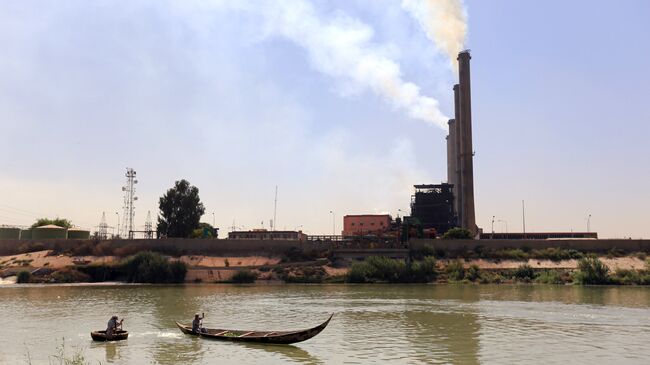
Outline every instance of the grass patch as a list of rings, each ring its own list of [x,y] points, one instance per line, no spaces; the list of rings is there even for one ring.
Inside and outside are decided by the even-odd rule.
[[[361,262],[354,262],[347,277],[347,281],[353,283],[385,282],[394,283],[420,283],[429,282],[435,280],[437,276],[436,265],[436,261],[434,257],[428,255],[419,261],[415,261],[408,265],[403,260],[396,260],[381,256],[372,256]]]

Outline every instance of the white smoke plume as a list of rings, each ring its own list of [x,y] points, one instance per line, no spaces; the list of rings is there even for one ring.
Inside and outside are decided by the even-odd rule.
[[[373,30],[369,25],[340,12],[328,18],[319,14],[311,3],[305,0],[284,0],[286,1],[218,2],[220,8],[227,3],[228,7],[251,13],[261,17],[267,36],[280,36],[290,40],[305,49],[312,64],[316,70],[345,82],[369,89],[382,97],[395,107],[403,109],[410,117],[428,122],[446,130],[448,118],[440,111],[438,101],[433,98],[422,95],[419,88],[416,84],[403,80],[399,64],[386,55],[385,48],[372,44]]]
[[[453,67],[457,67],[455,60],[459,52],[463,50],[467,32],[466,12],[462,0],[402,0],[402,8],[408,12],[418,21],[430,40],[434,42],[440,51],[444,53],[448,56]]]

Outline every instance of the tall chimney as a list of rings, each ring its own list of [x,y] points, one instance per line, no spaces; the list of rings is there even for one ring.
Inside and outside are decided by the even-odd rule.
[[[456,195],[455,191],[458,189],[457,174],[457,153],[456,147],[457,143],[456,138],[456,126],[455,119],[450,119],[448,122],[448,134],[446,138],[447,146],[447,166],[448,170],[447,172],[448,176],[447,183],[453,185],[454,193]],[[456,198],[454,198],[453,205],[454,212],[458,212],[458,206]]]
[[[460,102],[459,85],[457,84],[453,86],[454,94],[454,111],[455,115],[454,130],[454,135],[455,149],[454,147],[455,161],[454,165],[456,177],[455,176],[454,198],[455,207],[457,214],[457,224],[462,227],[463,207],[463,190],[462,188],[463,184],[461,172],[462,163],[461,158],[461,153],[462,123],[460,109]]]
[[[459,65],[459,87],[460,127],[461,134],[460,139],[461,144],[460,149],[461,164],[459,165],[461,169],[461,187],[462,191],[461,195],[462,215],[461,226],[469,230],[474,235],[478,234],[475,219],[474,195],[473,182],[473,158],[472,135],[471,99],[470,78],[470,61],[471,57],[469,51],[464,51],[459,53],[458,57]]]

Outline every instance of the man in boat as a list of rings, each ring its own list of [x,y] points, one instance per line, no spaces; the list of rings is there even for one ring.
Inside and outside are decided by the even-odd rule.
[[[108,322],[106,333],[107,337],[109,337],[113,336],[116,331],[117,331],[118,327],[121,327],[123,322],[123,318],[119,323],[118,320],[118,316],[115,315],[111,317],[111,318]]]
[[[206,331],[202,326],[202,322],[201,322],[204,317],[204,313],[203,312],[201,317],[197,312],[192,322],[192,332],[197,333],[202,332],[206,332]]]

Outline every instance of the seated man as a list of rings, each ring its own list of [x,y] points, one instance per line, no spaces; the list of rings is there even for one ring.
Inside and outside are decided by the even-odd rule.
[[[123,322],[123,318],[118,325],[118,316],[113,315],[111,318],[108,322],[106,332],[107,337],[109,337],[113,336],[116,331],[117,331],[118,327],[121,327]]]
[[[192,332],[197,333],[202,332],[206,332],[206,330],[202,328],[201,320],[204,318],[204,314],[203,312],[201,317],[199,317],[199,314],[195,314],[195,316],[192,322]]]

